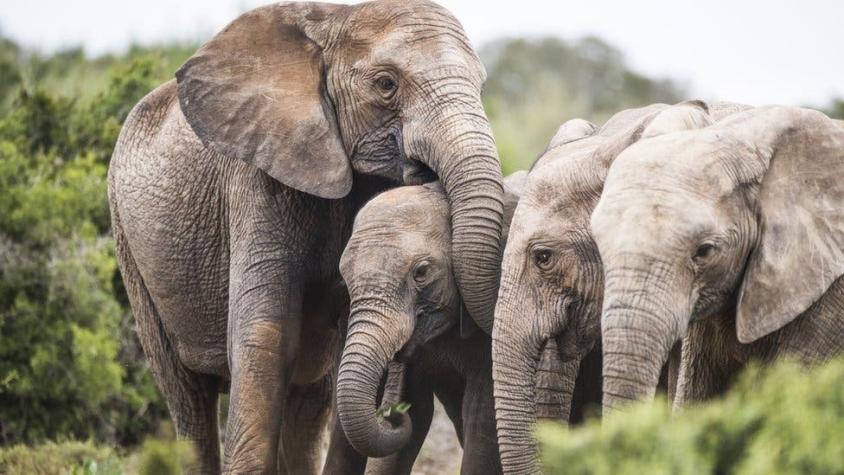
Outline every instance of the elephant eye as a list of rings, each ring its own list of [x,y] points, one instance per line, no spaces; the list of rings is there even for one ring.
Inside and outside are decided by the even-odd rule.
[[[534,250],[533,254],[533,258],[535,263],[538,267],[542,269],[546,269],[551,266],[552,256],[552,250],[544,248]]]
[[[709,258],[716,252],[717,248],[714,244],[704,243],[697,248],[693,257],[694,261],[701,261]]]
[[[396,91],[398,86],[393,78],[387,75],[383,75],[376,78],[375,84],[380,91],[384,96],[388,98],[392,96]]]
[[[413,271],[413,278],[416,283],[422,284],[426,281],[430,272],[430,264],[426,261],[422,261],[416,265]]]

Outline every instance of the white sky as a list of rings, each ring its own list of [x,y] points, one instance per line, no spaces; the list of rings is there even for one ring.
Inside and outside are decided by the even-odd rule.
[[[480,0],[439,0],[460,19],[475,46],[503,35],[533,36],[551,34],[571,39],[590,34],[598,35],[621,49],[634,69],[649,75],[669,76],[689,86],[692,94],[705,99],[731,100],[753,104],[825,104],[831,96],[844,96],[844,0],[642,0],[638,1],[608,0],[520,0],[510,1]],[[0,0],[0,31],[26,45],[49,51],[81,44],[92,54],[123,50],[132,42],[147,43],[178,39],[203,40],[243,11],[267,2],[263,0]]]

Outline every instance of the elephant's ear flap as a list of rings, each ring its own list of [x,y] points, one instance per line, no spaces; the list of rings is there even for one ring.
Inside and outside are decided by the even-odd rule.
[[[667,108],[656,115],[647,125],[641,134],[641,138],[647,138],[674,132],[703,128],[711,125],[713,121],[709,114],[709,107],[705,102],[698,100],[692,100],[683,102]]]
[[[669,106],[662,104],[655,104],[645,107],[621,112],[609,119],[600,132],[610,138],[595,151],[595,156],[609,167],[620,153],[638,141],[646,138],[669,133],[702,128],[713,124],[709,114],[708,106],[704,101],[692,100]]]
[[[584,119],[576,118],[567,121],[560,126],[548,145],[548,149],[554,148],[593,135],[598,129],[596,125]]]
[[[844,129],[819,112],[796,108],[773,107],[753,110],[735,115],[721,123],[725,136],[734,135],[759,156],[759,166],[757,206],[759,234],[747,262],[737,304],[737,335],[740,342],[749,343],[779,329],[796,318],[822,297],[829,288],[844,272],[844,150]]]
[[[348,193],[352,184],[352,172],[324,84],[321,35],[346,7],[315,3],[289,3],[261,7],[243,14],[198,50],[176,73],[180,106],[190,126],[206,146],[225,156],[242,160],[262,170],[285,185],[324,198],[340,198]]]

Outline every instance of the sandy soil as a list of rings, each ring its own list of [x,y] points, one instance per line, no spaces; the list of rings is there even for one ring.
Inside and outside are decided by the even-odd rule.
[[[453,426],[439,402],[436,402],[433,421],[427,437],[414,466],[412,474],[423,475],[450,475],[459,473],[462,455],[462,450],[457,439]]]
[[[457,439],[453,426],[439,402],[435,400],[435,410],[430,430],[418,456],[412,472],[415,475],[452,475],[459,474],[462,455],[462,450]],[[323,456],[325,456],[328,446],[328,434],[324,434]]]

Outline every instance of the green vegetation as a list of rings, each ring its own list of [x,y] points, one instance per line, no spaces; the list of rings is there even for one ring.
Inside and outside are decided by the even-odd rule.
[[[4,83],[0,89],[13,97],[0,99],[11,104],[0,120],[0,320],[0,444],[32,443],[44,440],[87,439],[113,444],[134,444],[155,428],[166,412],[146,368],[133,332],[111,242],[105,180],[108,161],[121,124],[134,103],[173,71],[162,72],[154,56],[136,56],[114,65],[102,79],[106,87],[88,98],[71,98],[48,91],[44,84],[55,84],[68,55],[60,54],[50,60],[29,58],[42,71],[32,85],[26,85],[26,67],[5,76],[17,84]],[[10,65],[20,50],[8,42],[0,57]],[[85,71],[84,61],[68,71]],[[88,74],[80,74],[79,81],[89,81]]]
[[[175,441],[171,429],[168,434],[146,439],[138,452],[129,453],[119,449],[99,446],[91,442],[68,441],[62,443],[48,442],[34,446],[18,445],[0,448],[0,473],[8,474],[71,475],[121,475],[127,473],[136,473],[140,475],[179,475],[185,472],[184,468],[196,462],[192,448],[187,441]],[[163,427],[170,427],[164,423]]]
[[[672,415],[666,402],[660,399],[656,404],[640,404],[603,422],[594,421],[580,429],[570,430],[554,424],[543,425],[538,430],[543,461],[549,473],[584,474],[764,474],[844,474],[844,359],[807,371],[795,363],[785,362],[765,370],[752,366],[725,398]]]

